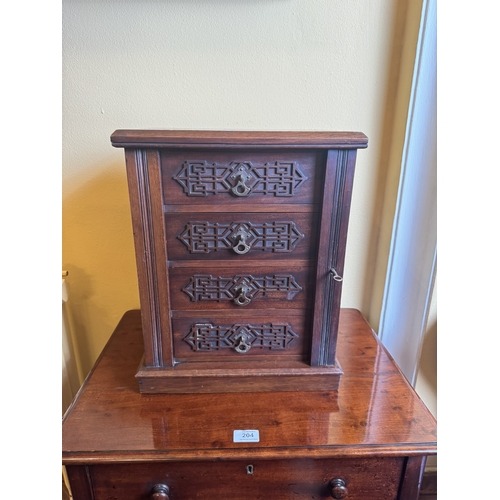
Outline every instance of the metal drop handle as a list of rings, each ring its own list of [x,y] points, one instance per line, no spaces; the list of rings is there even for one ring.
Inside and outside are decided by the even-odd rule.
[[[247,232],[241,228],[234,234],[235,242],[233,249],[235,252],[241,255],[248,253],[251,248],[251,246],[246,243],[246,239],[250,237],[250,233]]]
[[[251,349],[251,344],[246,344],[249,339],[247,334],[243,332],[240,332],[235,338],[236,344],[235,342],[234,348],[237,352],[242,354],[247,352]]]
[[[253,176],[247,172],[247,170],[242,166],[237,169],[237,171],[230,176],[237,181],[237,184],[231,188],[231,191],[234,195],[242,197],[248,195],[251,189],[250,187],[246,185],[246,182],[250,180]]]
[[[236,305],[240,306],[244,306],[248,305],[251,301],[251,298],[247,297],[246,293],[250,291],[250,288],[243,284],[239,286],[234,290],[239,293],[238,294],[233,300]]]

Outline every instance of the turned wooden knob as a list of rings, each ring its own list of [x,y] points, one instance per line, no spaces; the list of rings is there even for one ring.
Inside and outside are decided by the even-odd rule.
[[[170,500],[169,493],[169,488],[167,485],[163,484],[157,484],[153,486],[152,490],[152,494],[150,498],[150,500]]]
[[[333,479],[329,484],[331,492],[331,496],[335,499],[343,499],[347,497],[348,495],[348,490],[346,487],[345,483],[346,482],[341,479]]]

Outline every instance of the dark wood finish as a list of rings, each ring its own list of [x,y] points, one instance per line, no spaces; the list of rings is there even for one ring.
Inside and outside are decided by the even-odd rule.
[[[126,155],[126,162],[133,226],[140,298],[142,311],[143,333],[145,350],[144,359],[146,366],[162,367],[170,367],[174,365],[169,312],[170,307],[169,286],[169,277],[166,269],[167,255],[166,240],[162,215],[163,209],[160,189],[160,177],[158,153],[154,151],[138,150],[127,150]]]
[[[282,132],[226,131],[197,131],[175,130],[116,130],[111,136],[112,145],[116,147],[149,147],[156,148],[160,147],[181,148],[220,148],[242,146],[249,148],[275,147],[280,148],[321,148],[350,149],[367,148],[368,140],[364,133],[356,132]]]
[[[329,487],[331,490],[331,496],[336,499],[342,499],[347,497],[349,493],[348,489],[347,489],[345,480],[341,479],[334,479],[329,483]]]
[[[141,367],[137,375],[142,393],[170,393],[174,394],[193,393],[255,392],[268,391],[295,391],[298,385],[302,386],[304,391],[315,391],[319,390],[330,391],[338,388],[342,371],[340,365],[312,367],[305,363],[291,362],[260,361],[252,364],[248,363],[220,362],[216,364],[217,368],[212,368],[215,363],[200,362],[196,364],[196,370],[192,370],[190,366],[181,364],[166,372]],[[229,385],[231,390],[227,390]]]
[[[332,475],[341,475],[349,485],[348,499],[393,500],[398,499],[398,482],[403,468],[404,458],[392,457],[388,459],[361,459],[331,460],[323,459],[277,460],[190,462],[172,464],[120,465],[106,465],[93,468],[92,480],[96,498],[106,499],[111,495],[120,500],[125,499],[129,500],[147,498],[152,489],[151,484],[158,480],[168,484],[172,500],[189,500],[197,498],[236,499],[267,499],[278,500],[294,498],[301,499],[320,499],[331,498],[329,480]],[[247,473],[247,465],[253,465],[253,474]],[[337,495],[332,498],[347,498],[339,495],[340,488],[337,488]],[[123,478],[118,482],[110,478]]]
[[[299,392],[271,392],[208,394],[140,394],[134,376],[142,351],[141,319],[139,311],[130,311],[125,314],[63,421],[63,462],[67,468],[75,500],[143,500],[151,498],[155,484],[166,484],[170,489],[170,500],[210,498],[247,500],[259,498],[286,499],[332,499],[331,480],[341,480],[348,491],[347,499],[366,500],[415,500],[426,455],[436,454],[436,422],[394,363],[359,312],[351,309],[342,309],[340,317],[338,357],[345,371],[338,390]],[[257,443],[234,443],[232,432],[237,429],[258,429],[261,440]]]
[[[337,338],[346,241],[356,154],[356,151],[331,150],[328,154],[326,165],[325,184],[317,266],[316,294],[315,299],[312,349],[311,366],[334,365],[335,359]]]
[[[163,484],[155,484],[152,489],[152,491],[151,500],[170,500],[169,494],[170,490],[170,489],[167,485]]]
[[[281,387],[292,392],[320,386],[326,390],[337,386],[342,372],[336,359],[336,347],[348,221],[357,149],[367,147],[367,137],[360,133],[300,132],[244,132],[119,130],[111,135],[112,146],[125,148],[135,242],[145,350],[143,363],[136,375],[142,392],[206,392],[273,391]],[[287,272],[293,282],[295,271],[303,283],[298,301],[278,292],[270,281],[267,290],[254,300],[246,294],[261,291],[258,282]],[[299,324],[298,339],[280,353],[284,312]],[[186,296],[186,284],[197,280],[202,287],[199,269],[211,283],[201,301],[193,300],[194,295]],[[225,286],[215,282],[231,279],[225,272],[230,270],[249,279],[236,288],[221,293]],[[189,349],[184,340],[196,328],[197,344],[209,346],[219,343],[221,347],[209,356],[203,348]],[[214,310],[234,311],[228,323],[213,324]],[[288,355],[303,362],[299,369],[290,371]],[[262,362],[262,355],[283,366],[274,365],[272,374]],[[237,362],[243,369],[223,379],[223,370],[237,368]],[[214,293],[218,300],[210,302],[205,298]],[[263,329],[274,331],[268,334],[254,334]],[[209,359],[214,363],[208,370],[205,364]],[[235,333],[228,329],[232,324],[239,330]],[[256,321],[254,309],[258,309],[260,319]],[[254,288],[247,288],[254,277]],[[210,324],[202,332],[201,324]],[[229,368],[226,357],[234,363]]]
[[[407,458],[403,480],[401,484],[400,497],[406,500],[418,500],[420,488],[421,484],[427,457],[412,456]]]
[[[165,214],[167,243],[169,248],[169,257],[170,261],[201,259],[205,261],[222,260],[232,262],[245,262],[250,269],[260,261],[267,260],[282,262],[283,260],[302,259],[304,265],[315,259],[318,252],[316,237],[318,230],[318,221],[315,213],[289,213],[285,214],[265,213],[221,213],[212,214],[202,213],[185,213]],[[244,226],[250,232],[265,233],[259,237],[252,236],[247,239],[250,248],[246,254],[238,254],[233,251],[236,242],[226,235],[236,232],[239,226]],[[198,251],[192,250],[193,243],[202,248]],[[222,236],[213,235],[219,230]]]
[[[242,313],[233,312],[228,316],[204,310],[203,316],[196,318],[190,316],[186,318],[174,319],[174,342],[176,347],[175,356],[179,362],[195,359],[200,362],[230,360],[236,363],[248,363],[259,359],[263,361],[277,361],[285,356],[296,359],[306,361],[309,347],[308,330],[310,323],[310,317],[303,315],[301,310],[289,311],[277,310],[273,312],[273,322],[269,324],[268,317],[259,310],[251,313],[251,324],[241,320]],[[234,347],[245,343],[250,346],[244,353],[240,352]],[[255,339],[252,344],[248,344],[248,338]],[[243,335],[247,336],[246,340]]]
[[[246,266],[236,263],[230,267],[225,261],[221,267],[209,265],[202,260],[199,267],[186,268],[177,266],[170,269],[170,282],[171,290],[176,292],[171,294],[172,310],[192,310],[220,309],[229,310],[239,314],[246,314],[249,309],[271,309],[276,308],[280,310],[299,309],[307,308],[311,310],[314,297],[314,267],[305,267],[296,262],[288,265],[253,267],[253,273],[248,273]],[[244,295],[250,302],[240,305],[239,298],[242,294],[242,281],[247,289]]]
[[[190,205],[205,205],[216,198],[225,205],[229,203],[249,210],[257,203],[284,205],[316,204],[320,200],[323,192],[321,171],[320,166],[324,164],[324,150],[294,150],[292,161],[289,151],[263,150],[249,152],[230,149],[214,151],[189,149],[188,153],[184,150],[161,149],[163,198],[173,205],[184,205],[188,198]],[[248,195],[235,198],[232,188],[235,183],[234,176],[240,166],[253,177],[247,181],[250,188]],[[282,180],[287,180],[283,186]]]
[[[67,465],[66,468],[67,473],[70,484],[73,500],[95,500],[89,467],[85,465],[80,466],[72,465]]]

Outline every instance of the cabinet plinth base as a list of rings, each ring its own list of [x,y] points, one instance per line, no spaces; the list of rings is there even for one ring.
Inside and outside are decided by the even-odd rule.
[[[210,368],[206,363],[183,364],[170,368],[150,368],[141,364],[136,375],[141,393],[212,393],[290,391],[330,391],[339,389],[340,378],[343,372],[337,360],[334,366],[310,366],[305,363],[295,362],[277,364],[262,362],[262,367],[255,368],[255,362],[250,366],[242,366],[239,362],[236,368],[233,363],[218,363],[217,368]]]

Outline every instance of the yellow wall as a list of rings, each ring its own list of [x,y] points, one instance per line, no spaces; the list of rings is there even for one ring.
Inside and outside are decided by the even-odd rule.
[[[415,389],[433,415],[437,418],[437,325],[438,321],[437,316],[437,276],[434,285],[425,334],[423,340],[420,359],[415,386]],[[427,463],[427,468],[432,469],[437,468],[437,457],[429,457]]]
[[[342,306],[359,308],[377,329],[390,232],[391,204],[395,197],[397,166],[391,159],[393,148],[402,149],[400,123],[404,123],[420,12],[421,0],[126,0],[63,0],[63,269],[68,270],[69,308],[82,376],[89,371],[124,311],[139,307],[133,243],[123,152],[110,146],[109,136],[116,128],[139,128],[287,130],[348,130],[365,132],[369,138],[369,148],[359,152],[352,206]]]

